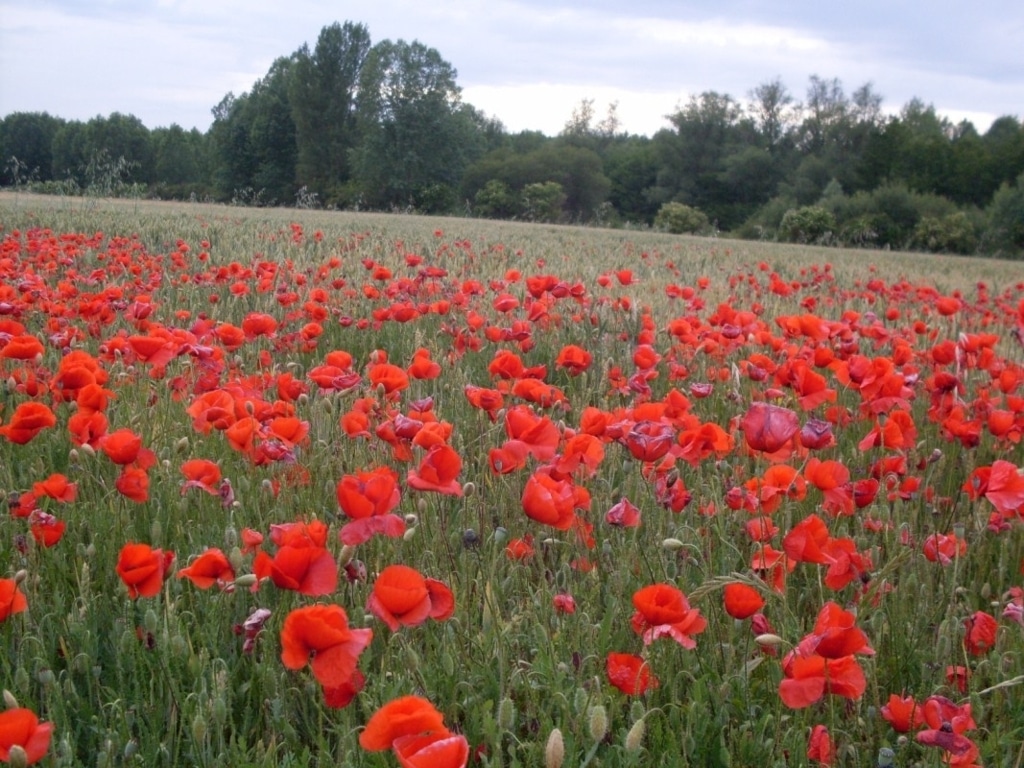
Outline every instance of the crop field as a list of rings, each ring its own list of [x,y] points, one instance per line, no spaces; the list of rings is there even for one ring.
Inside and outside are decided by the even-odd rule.
[[[1024,272],[1013,262],[681,237],[647,232],[409,216],[1,195],[0,214],[0,514],[0,761],[47,766],[546,766],[1024,766]]]

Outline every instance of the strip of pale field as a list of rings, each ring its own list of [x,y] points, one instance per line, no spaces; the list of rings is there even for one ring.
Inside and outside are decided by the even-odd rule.
[[[103,232],[113,235],[137,234],[152,251],[170,247],[180,238],[194,246],[203,239],[214,243],[216,260],[250,260],[256,252],[273,259],[269,245],[292,223],[300,224],[308,236],[320,229],[326,246],[359,232],[381,241],[381,247],[403,242],[407,253],[430,254],[442,236],[445,241],[468,241],[477,254],[497,248],[507,253],[518,269],[550,271],[565,279],[589,280],[609,270],[631,268],[641,276],[687,285],[706,275],[712,280],[707,302],[727,299],[728,287],[715,277],[734,276],[765,262],[785,280],[800,279],[801,270],[829,264],[839,285],[850,291],[876,277],[888,284],[903,280],[913,285],[929,285],[946,294],[959,290],[973,297],[978,283],[985,283],[993,295],[1024,280],[1024,270],[1019,262],[982,258],[861,249],[847,249],[664,234],[647,230],[632,230],[412,215],[268,208],[247,208],[211,204],[134,200],[57,197],[0,191],[0,230],[39,226],[59,232]],[[674,266],[671,275],[658,268],[646,275],[642,272],[645,264]],[[394,253],[382,248],[382,260]]]

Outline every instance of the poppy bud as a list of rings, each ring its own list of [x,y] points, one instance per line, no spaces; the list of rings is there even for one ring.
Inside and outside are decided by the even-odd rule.
[[[784,644],[785,640],[776,634],[768,633],[757,635],[754,639],[757,644],[766,647],[772,647]]]
[[[465,496],[471,496],[476,490],[475,484],[471,481],[465,483],[462,487],[464,497]]]
[[[661,547],[670,551],[677,551],[681,549],[685,546],[683,542],[676,538],[667,538],[662,541]]]
[[[497,724],[500,729],[504,731],[511,731],[514,727],[516,715],[515,704],[509,697],[504,697],[499,704],[497,712]]]
[[[605,738],[608,728],[608,721],[606,709],[603,705],[596,705],[590,708],[588,723],[588,727],[590,735],[594,742],[600,742]]]
[[[350,563],[356,551],[355,546],[343,545],[339,553],[339,565],[343,568]]]
[[[88,443],[83,443],[79,448],[81,452],[85,454],[91,458],[95,456],[95,449]]]
[[[205,741],[207,734],[207,725],[206,720],[202,713],[198,713],[192,722],[191,731],[192,729],[192,735],[196,742],[201,744]]]
[[[403,541],[410,541],[415,535],[417,528],[413,527],[408,529],[402,534]]]
[[[25,768],[28,764],[27,754],[22,746],[16,744],[9,747],[7,764],[15,768]]]
[[[18,709],[19,705],[14,695],[9,690],[5,689],[3,691],[3,698],[4,704],[7,709]]]
[[[625,738],[625,748],[627,752],[638,752],[642,747],[643,740],[645,733],[645,720],[642,718],[633,723]]]
[[[257,583],[258,579],[255,574],[244,574],[237,577],[233,582],[234,586],[241,588],[248,588],[253,586]]]
[[[175,449],[177,453],[182,454],[188,452],[189,448],[189,439],[187,436],[181,438],[177,441],[175,445]]]
[[[24,569],[19,569],[16,573],[14,577],[14,581],[16,585],[20,585],[25,582],[28,576],[28,572]]]
[[[547,741],[545,749],[545,768],[561,768],[564,760],[564,743],[562,734],[559,728],[554,728],[551,732]]]

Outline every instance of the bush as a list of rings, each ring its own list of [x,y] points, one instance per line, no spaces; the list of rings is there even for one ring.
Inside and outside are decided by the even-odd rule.
[[[820,206],[806,206],[799,208],[791,209],[784,215],[780,224],[778,233],[779,239],[791,242],[808,244],[813,243],[822,243],[829,239],[836,229],[836,221],[834,215],[828,210]]]
[[[989,222],[985,235],[985,250],[1001,255],[1020,255],[1024,250],[1024,173],[1017,177],[1014,187],[1004,183],[995,194],[988,210]]]
[[[561,216],[563,205],[566,199],[566,195],[561,184],[551,181],[526,184],[522,191],[522,201],[524,216],[530,221],[552,223],[558,221]]]
[[[916,246],[931,252],[966,254],[973,253],[977,246],[977,239],[973,225],[964,212],[956,212],[943,217],[923,216],[914,231],[914,242]]]
[[[520,212],[520,207],[516,198],[506,183],[496,179],[491,179],[474,196],[474,208],[477,215],[487,218],[512,218]]]
[[[694,234],[705,231],[709,228],[709,222],[707,216],[697,209],[678,202],[667,202],[662,205],[657,214],[654,221],[655,228],[674,234],[681,234],[685,233]]]

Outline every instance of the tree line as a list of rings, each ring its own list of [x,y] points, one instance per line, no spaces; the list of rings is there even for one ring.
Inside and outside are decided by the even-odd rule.
[[[455,69],[434,49],[415,41],[372,41],[365,25],[345,21],[322,28],[316,43],[277,59],[247,93],[226,95],[213,109],[213,123],[205,133],[173,125],[149,130],[135,116],[116,113],[81,123],[41,113],[12,113],[0,121],[0,184],[60,193],[134,194],[167,199],[200,199],[251,205],[287,205],[382,210],[626,226],[655,226],[674,232],[722,232],[746,238],[1018,256],[1024,251],[1024,125],[1014,116],[1001,116],[982,134],[968,120],[954,124],[917,98],[908,102],[896,116],[882,113],[882,98],[868,82],[849,94],[839,80],[812,76],[800,101],[778,77],[754,87],[743,101],[711,90],[694,96],[666,116],[667,126],[650,137],[624,133],[613,103],[599,116],[592,99],[579,102],[556,137],[533,131],[509,133],[501,123],[462,100]]]

